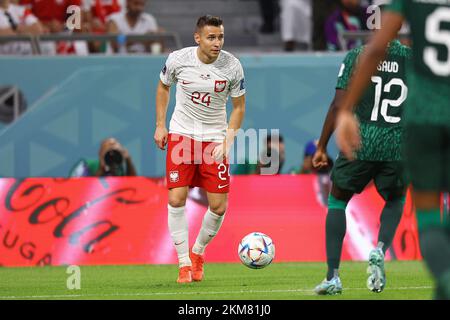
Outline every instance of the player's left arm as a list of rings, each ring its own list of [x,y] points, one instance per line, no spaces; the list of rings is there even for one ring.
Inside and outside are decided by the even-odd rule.
[[[403,16],[398,13],[387,11],[382,16],[383,26],[374,36],[367,46],[363,53],[361,54],[343,102],[338,115],[336,131],[336,141],[339,148],[349,160],[354,158],[353,151],[358,148],[360,144],[359,129],[357,121],[353,115],[353,109],[369,84],[371,76],[375,73],[378,65],[385,55],[389,42],[396,38],[397,34],[401,27],[404,19]]]
[[[233,145],[235,137],[242,124],[244,118],[245,112],[245,94],[237,97],[232,97],[232,103],[233,109],[231,113],[227,131],[224,143],[216,147],[213,151],[213,155],[215,160],[221,160],[225,157],[227,157]]]
[[[245,112],[245,94],[238,97],[233,97],[232,100],[233,109],[231,113],[227,132],[226,141],[227,145],[232,146],[233,142],[238,130],[241,128],[242,122],[244,118]]]

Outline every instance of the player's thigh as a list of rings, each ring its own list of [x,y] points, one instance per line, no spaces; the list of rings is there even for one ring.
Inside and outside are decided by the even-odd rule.
[[[356,160],[350,161],[341,155],[340,154],[332,169],[331,178],[333,182],[333,187],[336,186],[341,190],[345,190],[352,193],[360,193],[373,178],[373,174],[374,166],[372,162]]]
[[[450,177],[449,170],[449,137],[448,128],[443,126],[408,124],[405,128],[404,156],[407,173],[415,190],[424,192],[431,191],[443,191],[448,190]]]
[[[185,137],[179,140],[177,139],[173,139],[174,135],[169,134],[168,145],[166,159],[166,181],[168,190],[175,188],[190,186],[192,185],[195,174],[197,170],[197,166],[194,162],[193,153],[191,149],[190,139]]]
[[[207,196],[209,207],[211,211],[218,215],[222,215],[226,212],[228,203],[228,193],[215,193],[207,192]]]
[[[348,202],[350,201],[354,194],[354,192],[352,191],[343,189],[334,184],[333,183],[331,190],[331,194],[335,199],[343,201]]]
[[[399,199],[405,196],[408,183],[408,180],[406,175],[404,163],[400,161],[384,161],[378,163],[376,173],[374,177],[374,181],[376,188],[378,192],[382,197],[386,201]]]
[[[173,207],[181,207],[185,206],[185,205],[189,190],[189,186],[185,186],[183,187],[177,187],[169,189],[168,198],[169,205]]]

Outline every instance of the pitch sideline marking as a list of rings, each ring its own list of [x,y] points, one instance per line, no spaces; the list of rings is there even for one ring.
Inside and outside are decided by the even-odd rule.
[[[221,294],[264,293],[268,293],[301,292],[310,293],[307,295],[315,295],[312,289],[288,289],[284,290],[280,289],[281,290],[251,290],[247,291],[243,290],[231,291],[224,291],[210,292],[206,291],[200,292],[161,292],[139,293],[125,293],[103,294],[85,294],[63,295],[48,295],[18,296],[0,296],[0,299],[29,299],[62,298],[97,297],[103,297],[126,296],[132,297],[135,296],[152,296],[175,295],[187,295],[210,294]],[[428,286],[420,286],[418,287],[408,287],[388,288],[388,290],[432,289],[434,287]],[[346,288],[346,291],[351,290],[369,290],[366,288]]]

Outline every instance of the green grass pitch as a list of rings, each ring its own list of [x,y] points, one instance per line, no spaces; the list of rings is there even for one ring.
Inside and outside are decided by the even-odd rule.
[[[326,263],[275,263],[264,269],[253,270],[239,264],[206,264],[205,269],[205,278],[202,282],[180,285],[176,283],[177,265],[103,266],[81,266],[81,290],[67,290],[67,280],[70,275],[66,273],[66,267],[4,268],[0,268],[0,299],[142,299],[185,300],[207,299],[234,300],[297,299],[304,300],[309,299],[332,300],[345,299],[432,299],[433,283],[423,263],[416,261],[395,262],[386,262],[387,282],[386,289],[381,293],[372,293],[366,287],[366,272],[367,264],[362,262],[345,262],[341,264],[341,278],[344,288],[343,294],[336,296],[315,296],[311,290],[325,277]]]

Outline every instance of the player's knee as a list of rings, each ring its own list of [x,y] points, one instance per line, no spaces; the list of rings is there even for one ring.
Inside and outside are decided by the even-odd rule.
[[[406,190],[402,189],[396,189],[398,190],[394,190],[384,193],[386,194],[380,193],[385,201],[387,206],[388,205],[394,205],[399,203],[403,205],[405,205],[404,204],[406,200]]]
[[[329,211],[331,209],[345,210],[347,205],[348,201],[338,199],[331,194],[330,194],[328,198],[328,207]]]
[[[186,199],[179,198],[173,197],[174,198],[169,198],[169,205],[175,208],[181,207],[185,206],[186,200]]]
[[[354,193],[353,192],[349,190],[345,190],[340,188],[335,185],[333,185],[332,188],[330,195],[330,196],[339,201],[342,201],[348,203],[353,196]]]
[[[168,196],[168,201],[169,205],[176,208],[185,206],[188,193],[187,190],[179,189],[170,189]]]
[[[211,203],[209,207],[210,207],[210,211],[220,216],[224,215],[226,211],[227,207],[227,203],[225,200],[224,202],[212,203]]]
[[[399,196],[401,197],[397,197],[385,199],[386,203],[386,206],[402,206],[404,205],[406,201],[406,197],[404,196]]]

